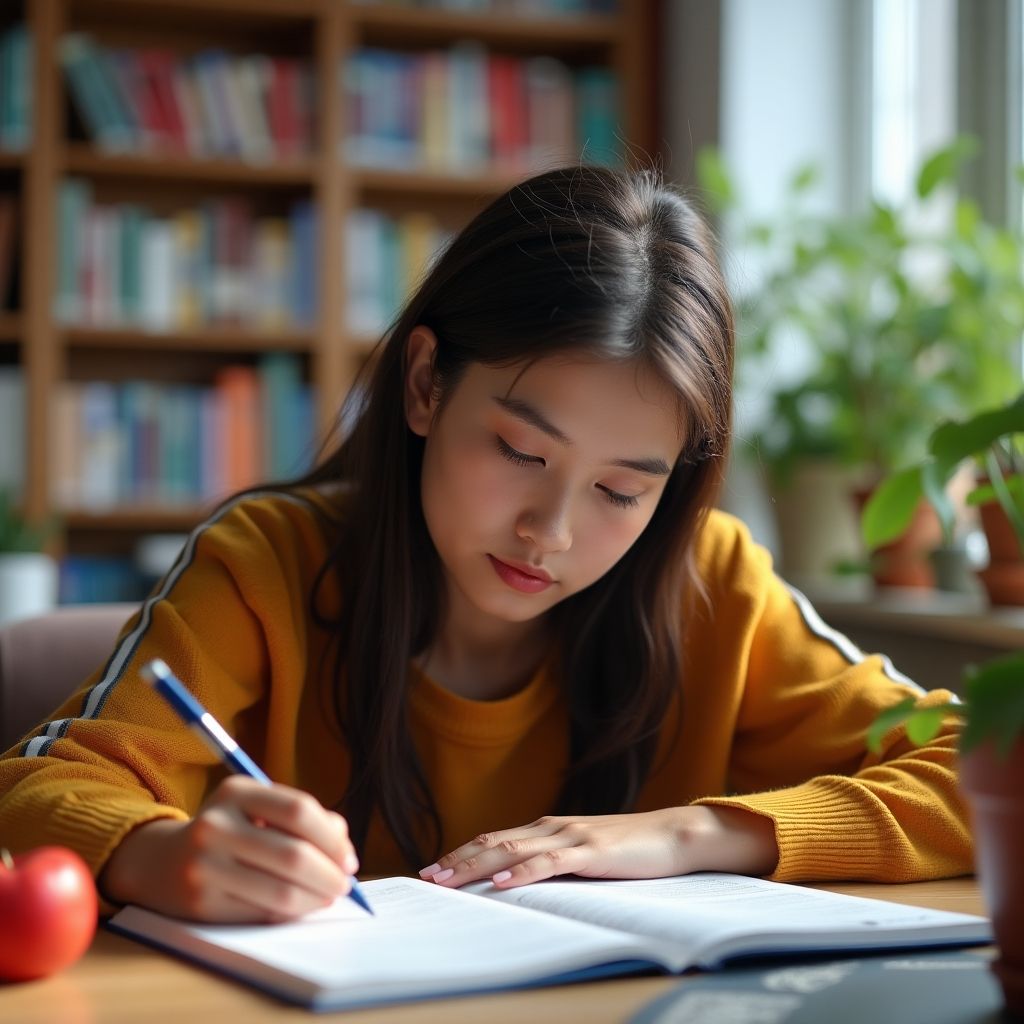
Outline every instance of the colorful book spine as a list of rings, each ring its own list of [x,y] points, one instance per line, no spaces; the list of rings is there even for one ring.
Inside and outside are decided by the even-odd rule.
[[[25,480],[25,443],[26,431],[25,408],[25,386],[23,372],[17,367],[0,365],[0,438],[4,439],[0,446],[0,490],[15,500],[19,500],[23,492]]]
[[[85,136],[105,151],[183,152],[195,156],[234,157],[256,162],[293,158],[311,152],[314,100],[309,62],[256,54],[237,56],[218,49],[207,49],[185,56],[161,48],[113,49],[99,44],[83,31],[65,34],[60,43],[61,61],[73,103]],[[5,120],[6,80],[12,73],[25,74],[17,55],[28,51],[18,36],[8,45],[6,38],[0,39],[0,143]],[[9,50],[15,54],[15,60],[4,59]]]
[[[142,381],[64,381],[54,397],[52,428],[54,450],[51,495],[57,507],[103,510],[126,504],[190,505],[215,500],[262,480],[294,478],[309,467],[315,448],[313,394],[305,381],[302,360],[293,354],[276,352],[263,355],[257,365],[229,365],[221,369],[210,386]],[[23,436],[20,420],[23,401],[21,375],[0,371],[0,428],[10,425],[14,436]],[[23,474],[23,462],[11,463],[6,449],[0,462],[0,486],[19,483]]]
[[[617,77],[609,67],[587,67],[577,70],[552,57],[521,57],[488,53],[479,43],[459,43],[444,52],[405,53],[372,48],[359,49],[348,59],[339,77],[343,87],[346,134],[340,155],[351,165],[406,169],[413,167],[457,173],[475,172],[488,165],[518,171],[583,160],[606,164],[621,162]]]
[[[305,199],[294,203],[285,215],[256,217],[245,199],[216,199],[160,217],[136,203],[97,205],[87,182],[70,178],[60,184],[57,207],[59,237],[55,311],[61,322],[100,326],[133,325],[156,331],[196,329],[206,324],[235,324],[268,331],[315,324],[318,306],[318,221],[315,205]],[[0,202],[0,234],[3,227]]]
[[[426,213],[409,213],[396,218],[381,211],[363,208],[352,211],[345,224],[345,278],[349,328],[357,334],[376,335],[384,331],[404,302],[419,284],[430,264],[450,236],[437,219]]]
[[[25,150],[31,141],[32,108],[32,82],[34,59],[34,47],[32,34],[24,23],[8,27],[0,36],[0,147],[11,150]]]
[[[110,60],[101,53],[87,34],[75,32],[66,35],[60,40],[59,57],[68,79],[74,104],[90,137],[103,149],[115,152],[122,152],[139,148],[141,141],[133,114],[120,91]]]

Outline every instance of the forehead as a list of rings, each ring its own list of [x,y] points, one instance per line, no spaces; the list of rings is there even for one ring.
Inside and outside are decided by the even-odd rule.
[[[639,361],[603,360],[569,353],[500,367],[472,364],[462,381],[473,399],[496,406],[495,398],[515,399],[533,406],[575,442],[585,442],[587,434],[600,426],[604,434],[614,434],[647,446],[655,445],[677,451],[685,438],[687,419],[678,394],[647,365]]]

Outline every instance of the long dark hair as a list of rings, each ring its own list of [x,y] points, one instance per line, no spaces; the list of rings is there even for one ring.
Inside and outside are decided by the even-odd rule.
[[[339,537],[320,578],[336,573],[344,595],[331,681],[334,712],[351,752],[351,782],[342,803],[357,848],[363,850],[373,814],[379,814],[412,868],[437,854],[441,822],[411,742],[406,701],[410,660],[434,641],[443,613],[444,589],[440,564],[419,503],[423,441],[406,424],[403,399],[407,339],[416,325],[427,325],[437,336],[433,382],[442,404],[470,364],[515,365],[569,349],[609,359],[642,361],[677,391],[689,438],[647,528],[622,559],[600,580],[556,606],[560,664],[571,724],[569,769],[557,812],[610,813],[630,810],[652,765],[661,727],[678,691],[685,597],[692,589],[691,542],[720,487],[731,432],[732,312],[710,233],[693,206],[651,172],[574,167],[542,173],[509,190],[476,216],[440,255],[389,331],[362,389],[355,389],[342,416],[355,420],[348,437],[298,484],[346,483],[349,493]]]

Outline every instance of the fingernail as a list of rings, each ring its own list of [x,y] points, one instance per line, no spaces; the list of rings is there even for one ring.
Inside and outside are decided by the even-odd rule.
[[[508,880],[512,877],[512,872],[509,870],[503,870],[492,876],[492,883],[498,884]]]
[[[437,862],[429,866],[422,869],[419,872],[420,877],[425,878],[433,876],[440,870],[440,866]]]
[[[358,870],[359,866],[357,857],[353,854],[349,854],[345,856],[343,866],[345,871],[350,874],[355,874]]]
[[[454,874],[454,868],[448,868],[433,874],[433,880],[436,882],[443,882],[451,878]]]

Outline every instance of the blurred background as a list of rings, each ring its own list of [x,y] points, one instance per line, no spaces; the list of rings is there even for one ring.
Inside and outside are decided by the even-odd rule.
[[[568,162],[655,162],[712,217],[738,313],[736,442],[723,501],[772,552],[782,573],[844,624],[870,632],[898,622],[968,643],[1019,644],[1024,624],[991,609],[1022,604],[1013,591],[1024,528],[1024,486],[1017,487],[1024,293],[1021,244],[1024,28],[1020,0],[16,0],[0,10],[0,622],[60,603],[138,600],[175,558],[189,530],[224,496],[251,483],[301,473],[336,424],[339,404],[433,254],[488,198],[533,170]],[[992,510],[1002,514],[1007,543],[998,553],[982,530]]]

